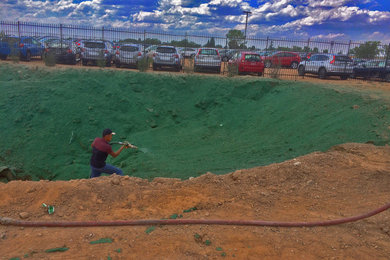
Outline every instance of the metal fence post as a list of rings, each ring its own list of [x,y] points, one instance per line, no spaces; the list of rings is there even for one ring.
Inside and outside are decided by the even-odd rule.
[[[351,45],[351,41],[350,39],[348,46],[347,52],[347,56],[349,56],[349,53]],[[344,72],[345,74],[347,64],[345,61]]]
[[[385,67],[386,69],[389,63],[388,62],[390,54],[390,42],[389,45],[387,47],[387,51],[385,63]]]
[[[268,37],[267,35],[266,46],[265,50],[267,53],[268,49],[269,35]]]
[[[60,35],[61,47],[62,49],[63,37],[63,30],[62,26],[64,25],[60,24]]]
[[[147,48],[145,48],[146,44],[146,30],[144,30],[143,45],[143,50],[144,56],[146,51],[145,49]]]

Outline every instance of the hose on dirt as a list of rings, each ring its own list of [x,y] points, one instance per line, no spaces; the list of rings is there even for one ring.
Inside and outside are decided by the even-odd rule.
[[[390,208],[390,203],[386,204],[386,205],[364,214],[346,218],[325,221],[303,222],[286,222],[270,221],[248,220],[217,220],[195,219],[180,219],[138,220],[101,221],[77,221],[73,222],[65,221],[55,221],[51,222],[45,221],[29,221],[17,220],[5,217],[0,217],[0,225],[11,226],[36,227],[85,227],[108,226],[131,226],[154,225],[188,225],[192,224],[209,225],[225,225],[248,226],[257,226],[280,227],[307,227],[326,226],[337,225],[360,220],[376,215]]]

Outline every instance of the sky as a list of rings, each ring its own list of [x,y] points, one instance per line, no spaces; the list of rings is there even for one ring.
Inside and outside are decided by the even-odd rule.
[[[62,0],[58,1],[46,0],[0,0],[0,21],[16,21],[94,26],[120,28],[143,31],[164,32],[195,35],[206,35],[225,36],[230,29],[237,29],[244,32],[246,16],[243,11],[251,12],[248,17],[247,37],[257,38],[274,37],[292,39],[308,39],[368,41],[379,41],[383,44],[390,44],[390,0],[256,0],[127,0]]]

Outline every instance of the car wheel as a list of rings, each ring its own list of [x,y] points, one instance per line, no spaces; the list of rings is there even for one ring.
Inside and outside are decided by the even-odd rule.
[[[347,80],[348,78],[348,76],[346,75],[341,75],[340,78],[342,80]]]
[[[6,60],[7,59],[7,55],[0,55],[0,59],[2,60]]]
[[[298,65],[298,63],[296,62],[292,62],[291,65],[292,70],[293,69],[297,69]]]
[[[385,77],[386,82],[390,82],[390,73],[387,73]]]
[[[298,72],[299,77],[300,76],[304,76],[305,74],[305,69],[303,65],[301,65],[300,67],[299,65]]]
[[[115,64],[116,68],[120,68],[121,66],[120,62],[118,61],[116,61]]]
[[[268,68],[270,68],[272,64],[271,63],[270,61],[266,61],[265,63],[265,67]]]
[[[318,75],[320,79],[326,79],[327,75],[326,74],[326,69],[324,68],[320,68],[318,72]]]
[[[261,76],[264,74],[262,72],[257,72],[259,73],[256,75]]]

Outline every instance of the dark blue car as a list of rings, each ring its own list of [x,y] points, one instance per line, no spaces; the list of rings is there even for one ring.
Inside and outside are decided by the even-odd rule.
[[[42,58],[42,55],[44,50],[44,46],[38,41],[32,37],[19,37],[21,38],[11,36],[7,36],[0,39],[0,59],[5,60],[10,55],[19,56],[22,60],[30,61],[31,57],[38,56]]]

